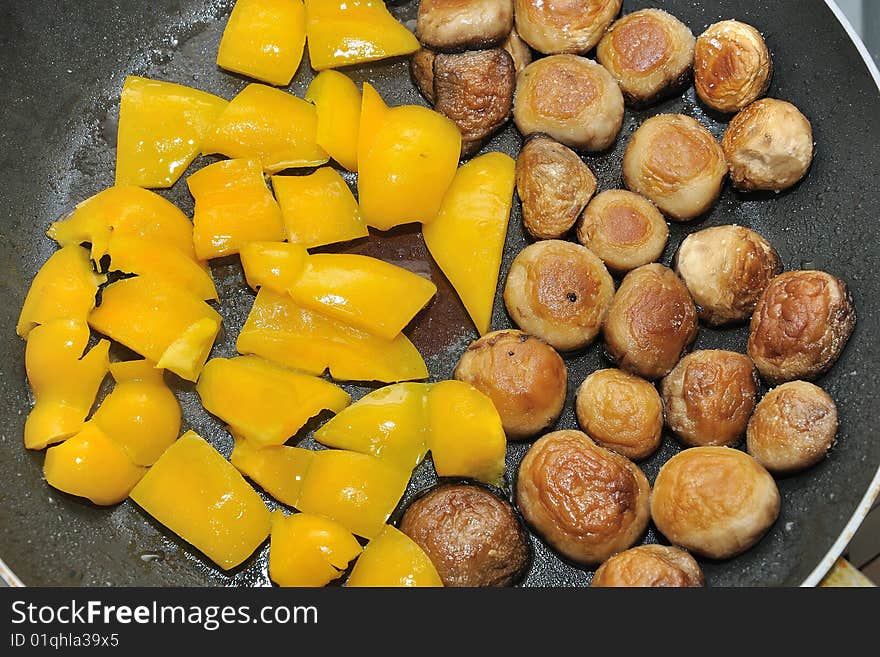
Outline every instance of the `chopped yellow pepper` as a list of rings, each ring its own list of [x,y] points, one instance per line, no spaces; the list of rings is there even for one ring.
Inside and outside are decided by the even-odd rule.
[[[253,354],[311,374],[320,375],[328,368],[332,377],[337,380],[393,382],[427,378],[428,370],[416,347],[402,333],[388,341],[297,305],[288,297],[264,288],[257,294],[255,302],[235,345],[240,353]]]
[[[284,294],[292,286],[302,273],[309,253],[304,246],[283,242],[266,242],[260,241],[247,243],[240,249],[240,256],[242,265],[248,285],[253,289],[265,288],[279,294]]]
[[[489,331],[493,306],[509,219],[515,180],[515,162],[507,154],[493,152],[474,158],[459,169],[444,198],[437,219],[423,226],[423,235],[429,251],[457,292],[481,335]]]
[[[193,238],[196,254],[201,259],[210,259],[238,253],[241,246],[249,242],[262,240],[271,241],[284,239],[284,232],[280,208],[266,185],[258,161],[245,159],[232,159],[218,162],[201,169],[186,180],[195,201],[193,228]]]
[[[25,422],[24,435],[25,448],[40,449],[68,438],[80,430],[94,402],[99,388],[108,371],[110,342],[103,340],[83,355],[90,336],[89,328],[84,320],[58,319],[34,328],[30,333],[26,348],[25,359],[26,372],[35,398],[35,405]]]
[[[209,444],[190,430],[169,447],[131,492],[130,497],[150,515],[201,551],[225,570],[232,568],[246,560],[266,538],[270,528],[270,514],[264,502],[238,471]]]
[[[227,101],[211,94],[181,85],[133,76],[128,76],[124,83],[121,98],[117,143],[116,185],[129,184],[142,187],[165,188],[172,186],[198,154],[210,128],[227,105]]]
[[[347,241],[367,236],[369,232],[361,216],[358,205],[348,185],[338,172],[329,167],[324,167],[307,176],[273,176],[272,184],[281,209],[288,240],[292,243],[300,244],[308,248]]]
[[[293,371],[255,356],[240,356],[231,359],[215,358],[207,363],[196,387],[205,409],[222,419],[237,433],[258,446],[281,445],[294,435],[311,418],[326,408],[336,413],[350,403],[350,396],[339,387],[320,378]]]
[[[388,524],[378,536],[368,543],[355,565],[346,584],[347,587],[443,587],[442,581],[434,565],[419,545],[406,535]]]
[[[362,98],[356,84],[347,76],[335,70],[326,70],[321,72],[312,80],[305,94],[305,99],[315,104],[317,115],[317,126],[316,141],[335,161],[350,171],[357,171],[357,159],[358,139]]]
[[[386,120],[390,109],[376,89],[369,82],[364,82],[359,117],[359,123],[357,149],[358,159],[362,160],[367,157],[374,140],[380,128]]]
[[[269,573],[272,581],[281,586],[290,587],[322,587],[341,576],[351,560],[361,553],[361,546],[352,534],[340,524],[331,520],[304,513],[286,516],[279,509],[271,514],[271,532],[269,562]]]
[[[289,168],[318,166],[327,162],[330,156],[316,144],[317,116],[315,107],[304,100],[275,88],[258,84],[250,84],[235,97],[219,117],[204,141],[203,154],[219,153],[232,158],[245,158],[260,161],[264,171],[273,173]]]
[[[284,86],[290,83],[301,62],[305,43],[305,10],[302,0],[237,0],[223,33],[217,57],[217,66],[277,86]]]
[[[395,19],[387,9],[383,0],[306,0],[308,49],[312,67],[317,70],[345,66],[408,54],[416,51],[420,44],[412,33]]]
[[[231,456],[231,463],[244,475],[252,480],[275,499],[293,508],[297,508],[304,478],[311,464],[315,452],[311,450],[283,445],[260,447],[240,436],[234,434],[234,446]]]

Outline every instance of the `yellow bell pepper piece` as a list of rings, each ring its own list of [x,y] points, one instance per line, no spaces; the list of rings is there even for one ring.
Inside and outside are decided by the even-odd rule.
[[[289,292],[295,302],[305,307],[374,334],[387,340],[393,339],[433,297],[437,289],[431,281],[402,268],[372,257],[350,254],[313,254],[306,259],[306,267]]]
[[[133,463],[122,448],[112,440],[94,422],[87,422],[81,431],[61,444],[50,448],[45,455],[44,474],[47,482],[53,487],[70,494],[87,498],[96,504],[104,506],[117,504],[125,499],[132,489],[145,474],[147,469]]]
[[[235,97],[219,117],[204,141],[203,154],[219,153],[232,158],[244,158],[258,160],[266,172],[273,173],[289,168],[320,166],[327,162],[330,156],[316,144],[317,116],[315,107],[304,100],[275,88],[258,84],[250,84]]]
[[[369,155],[370,149],[381,127],[387,119],[390,108],[384,101],[378,91],[368,82],[364,82],[361,101],[360,118],[358,133],[357,151],[359,160],[365,160]]]
[[[302,0],[237,0],[223,33],[217,57],[217,66],[277,86],[287,86],[300,65],[305,43],[305,11]]]
[[[240,256],[242,265],[248,285],[253,289],[265,288],[279,294],[284,294],[295,282],[299,277],[304,269],[308,252],[304,246],[283,242],[261,242],[249,242],[240,249]]]
[[[91,421],[120,447],[135,465],[151,466],[178,437],[181,424],[181,408],[175,396],[164,382],[163,371],[147,360],[111,363],[110,371],[117,385],[103,401]]]
[[[294,435],[311,418],[326,408],[336,413],[350,403],[350,396],[339,387],[320,378],[293,371],[255,356],[241,356],[230,359],[216,358],[208,362],[203,371],[196,388],[205,409],[225,421],[238,434],[260,446],[281,445]]]
[[[305,99],[315,104],[317,115],[317,126],[316,141],[335,161],[350,171],[357,171],[358,140],[362,98],[356,84],[347,76],[335,70],[326,70],[321,72],[312,80],[305,94]]]
[[[434,565],[419,545],[403,533],[388,524],[378,536],[368,543],[355,565],[346,584],[347,587],[443,587],[442,581]]]
[[[388,341],[297,305],[288,297],[264,288],[257,294],[255,302],[237,341],[236,348],[240,353],[253,354],[317,376],[329,369],[331,376],[336,380],[393,382],[427,378],[428,372],[425,363],[417,349],[402,333]]]
[[[427,428],[426,401],[430,384],[400,383],[371,392],[335,416],[316,431],[314,435],[315,440],[328,446],[376,456],[403,470],[411,470],[423,460],[427,451]]]
[[[488,397],[469,384],[454,380],[447,380],[433,385],[428,393],[427,406],[428,428],[428,444],[437,475],[443,477],[469,477],[494,485],[502,485],[505,471],[506,439],[499,415],[492,402]]]
[[[231,456],[231,463],[244,475],[252,480],[275,499],[293,508],[297,508],[303,481],[311,464],[315,452],[311,450],[283,445],[260,447],[240,436],[233,434],[234,446]]]
[[[229,569],[239,565],[252,554],[268,535],[270,527],[270,513],[262,499],[244,479],[241,474],[210,445],[194,432],[189,431],[171,445],[129,494],[131,499],[157,520],[201,551],[222,568]]]
[[[337,522],[309,514],[302,513],[286,516],[279,509],[271,514],[271,532],[269,562],[269,576],[277,585],[289,587],[322,587],[341,576],[351,560],[361,553],[361,546],[352,534]]]
[[[102,304],[90,314],[89,323],[95,330],[121,343],[147,359],[187,380],[195,381],[205,362],[221,325],[220,315],[207,304],[185,290],[147,277],[138,276],[117,281],[103,289]]]
[[[133,76],[128,76],[122,90],[117,141],[116,185],[128,184],[142,187],[167,188],[174,184],[200,151],[204,139],[210,128],[227,105],[227,101],[209,93],[181,85]]]
[[[80,431],[93,404],[99,388],[108,371],[110,342],[102,340],[83,356],[90,334],[87,322],[79,320],[57,319],[34,328],[29,335],[25,355],[26,373],[35,398],[35,404],[25,423],[24,434],[25,447],[29,449],[42,449],[49,445],[66,439]]]
[[[408,54],[416,51],[420,44],[412,33],[395,19],[387,9],[383,0],[306,0],[308,49],[312,67],[317,70],[345,66]]]
[[[374,456],[342,450],[326,450],[316,452],[303,483],[298,507],[301,511],[329,518],[340,523],[354,534],[367,538],[372,538],[378,535],[405,492],[410,476],[410,471],[397,468]]]
[[[502,153],[488,153],[471,160],[459,169],[444,198],[437,219],[423,226],[423,235],[429,251],[457,292],[481,336],[489,331],[493,306],[511,209],[515,177],[515,161],[507,155]]]
[[[238,253],[241,247],[248,242],[264,240],[269,241],[285,239],[280,208],[266,185],[259,165],[255,160],[233,159],[218,162],[202,169],[189,177],[186,182],[195,201],[193,228],[193,238],[196,254],[201,259],[210,259]]]
[[[272,184],[281,209],[288,240],[292,243],[300,244],[308,248],[347,241],[368,236],[369,232],[361,216],[357,202],[348,185],[338,172],[329,167],[324,167],[307,176],[273,176]]]

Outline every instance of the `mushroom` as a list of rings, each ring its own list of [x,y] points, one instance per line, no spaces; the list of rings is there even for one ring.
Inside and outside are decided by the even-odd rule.
[[[513,60],[516,72],[518,73],[531,63],[533,58],[531,50],[526,42],[520,36],[514,27],[501,47],[509,53]]]
[[[432,50],[444,52],[456,52],[489,48],[499,45],[507,38],[513,27],[513,0],[420,0],[417,15],[416,32],[421,42]]]
[[[413,81],[420,92],[427,101],[433,105],[434,101],[434,74],[433,69],[436,53],[429,49],[425,48],[421,48],[411,55],[410,62],[410,71]]]
[[[675,547],[653,544],[631,548],[612,557],[598,568],[591,582],[591,587],[701,587],[705,585],[705,579],[699,564],[685,551]]]
[[[621,8],[622,0],[515,0],[515,15],[516,27],[523,39],[531,46],[544,54],[563,53],[583,54],[594,48]]]

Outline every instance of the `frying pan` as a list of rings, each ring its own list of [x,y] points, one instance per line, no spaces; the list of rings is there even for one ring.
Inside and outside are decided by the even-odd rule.
[[[2,330],[0,334],[0,552],[7,581],[32,585],[267,585],[267,544],[239,568],[223,573],[198,552],[165,530],[130,501],[105,510],[49,488],[42,478],[43,454],[24,451],[21,436],[31,399],[24,372],[24,345],[13,329],[31,278],[55,247],[43,234],[49,223],[68,213],[78,202],[112,184],[118,99],[124,76],[132,73],[195,86],[230,99],[247,81],[219,70],[212,64],[232,0],[158,0],[110,4],[101,0],[0,2],[0,147]],[[839,404],[841,421],[838,441],[825,461],[804,473],[780,479],[782,513],[766,537],[746,554],[726,562],[702,562],[709,585],[814,585],[844,548],[877,492],[880,445],[874,424],[879,416],[880,356],[875,337],[880,334],[877,222],[880,212],[880,96],[863,48],[857,47],[837,8],[820,0],[664,0],[624,2],[624,13],[655,4],[675,14],[697,34],[714,21],[734,17],[753,24],[764,33],[774,56],[775,75],[768,95],[792,101],[812,120],[818,150],[811,172],[801,184],[782,194],[739,194],[726,187],[716,207],[697,223],[671,226],[670,242],[661,260],[668,265],[683,237],[697,228],[734,223],[753,228],[770,239],[788,268],[820,268],[842,277],[850,286],[859,316],[855,331],[839,362],[819,382]],[[454,292],[429,257],[417,228],[410,225],[335,249],[378,256],[433,278],[439,295],[406,331],[426,357],[432,379],[449,378],[460,354],[476,334]],[[645,118],[657,112],[682,112],[696,117],[720,138],[726,118],[704,110],[691,89],[646,111],[627,111],[621,135],[610,151],[585,157],[604,189],[622,187],[620,160],[630,135]],[[235,338],[253,302],[236,257],[212,262],[225,328],[212,353],[215,358],[233,356]],[[390,104],[423,103],[410,81],[406,61],[396,60],[346,70],[357,82],[372,81]],[[565,562],[533,535],[534,557],[524,585],[588,585],[593,573]],[[184,408],[184,421],[228,457],[233,442],[220,423],[202,409],[191,385],[167,375]],[[558,428],[574,428],[573,393],[588,373],[607,364],[599,345],[567,358],[570,374],[567,404]],[[718,331],[702,328],[693,348],[746,349],[746,327]],[[527,244],[516,200],[503,259],[502,282],[512,259]],[[642,465],[650,481],[680,446],[667,435],[660,450]],[[485,147],[515,156],[522,140],[511,125]],[[403,503],[434,482],[432,466],[426,462],[416,472]],[[512,443],[508,450],[508,482],[511,486],[528,443]],[[193,204],[182,181],[162,194],[191,214]],[[313,73],[305,60],[290,89],[302,96]],[[498,293],[492,327],[511,326]],[[415,18],[415,1],[392,6],[404,22]],[[316,447],[309,436],[323,418],[317,418],[296,437],[303,446]],[[356,399],[371,387],[345,385]],[[662,540],[649,528],[645,542]],[[213,159],[199,158],[192,171]]]

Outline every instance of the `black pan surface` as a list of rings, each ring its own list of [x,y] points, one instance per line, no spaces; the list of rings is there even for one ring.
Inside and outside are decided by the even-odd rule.
[[[0,282],[4,296],[0,315],[0,556],[27,585],[267,585],[267,544],[239,569],[224,573],[129,502],[104,510],[49,488],[42,479],[42,454],[24,451],[21,435],[31,400],[24,373],[24,345],[13,329],[30,280],[55,247],[43,234],[50,222],[68,213],[77,203],[113,183],[117,103],[124,76],[131,73],[192,85],[231,99],[248,81],[218,70],[212,63],[232,0],[157,0],[111,4],[103,0],[1,0],[0,5],[0,199]],[[859,315],[854,335],[838,364],[819,383],[838,401],[841,418],[839,439],[827,460],[805,473],[779,480],[783,511],[768,535],[753,549],[732,561],[702,564],[710,585],[798,585],[816,568],[846,526],[880,466],[880,445],[874,423],[880,415],[880,356],[876,337],[880,332],[877,223],[880,212],[880,102],[876,85],[847,33],[822,0],[627,0],[623,12],[656,5],[678,16],[697,34],[718,19],[739,18],[762,30],[773,53],[776,72],[768,95],[792,101],[812,120],[818,150],[810,175],[794,189],[779,195],[743,195],[726,188],[718,205],[699,223],[671,226],[671,239],[662,259],[668,265],[684,235],[699,228],[734,222],[767,235],[788,268],[821,268],[849,282]],[[407,331],[428,360],[432,379],[447,378],[466,345],[476,336],[462,307],[428,255],[417,229],[407,227],[349,245],[344,250],[376,255],[431,276],[441,291]],[[620,162],[629,137],[643,119],[658,112],[682,112],[696,117],[720,138],[725,119],[701,108],[692,89],[645,111],[627,113],[622,133],[610,152],[585,157],[605,190],[622,186]],[[213,262],[225,327],[212,356],[233,356],[235,338],[253,301],[235,257]],[[405,61],[393,61],[347,70],[357,81],[371,80],[391,104],[424,103],[410,82]],[[535,557],[525,585],[585,585],[593,574],[564,562],[533,536]],[[228,456],[232,440],[221,424],[202,409],[191,386],[168,375],[184,406],[185,428],[193,428]],[[569,397],[558,428],[574,428],[573,391],[588,373],[607,364],[598,345],[569,359]],[[746,329],[715,331],[702,328],[694,348],[745,349]],[[512,258],[527,244],[515,202],[502,269],[502,282]],[[668,435],[660,451],[642,465],[650,480],[680,446]],[[522,140],[510,126],[485,148],[515,155]],[[428,462],[417,471],[404,502],[434,482]],[[182,180],[164,195],[191,214],[192,201]],[[509,484],[529,444],[510,444],[508,460]],[[313,73],[305,60],[290,90],[302,96]],[[500,299],[496,300],[493,328],[511,325]],[[414,18],[415,2],[393,8],[404,21]],[[308,435],[315,421],[298,438],[304,446],[314,446]],[[357,398],[370,388],[346,386]],[[651,529],[643,540],[654,543],[659,538]],[[210,161],[201,157],[190,172]]]

